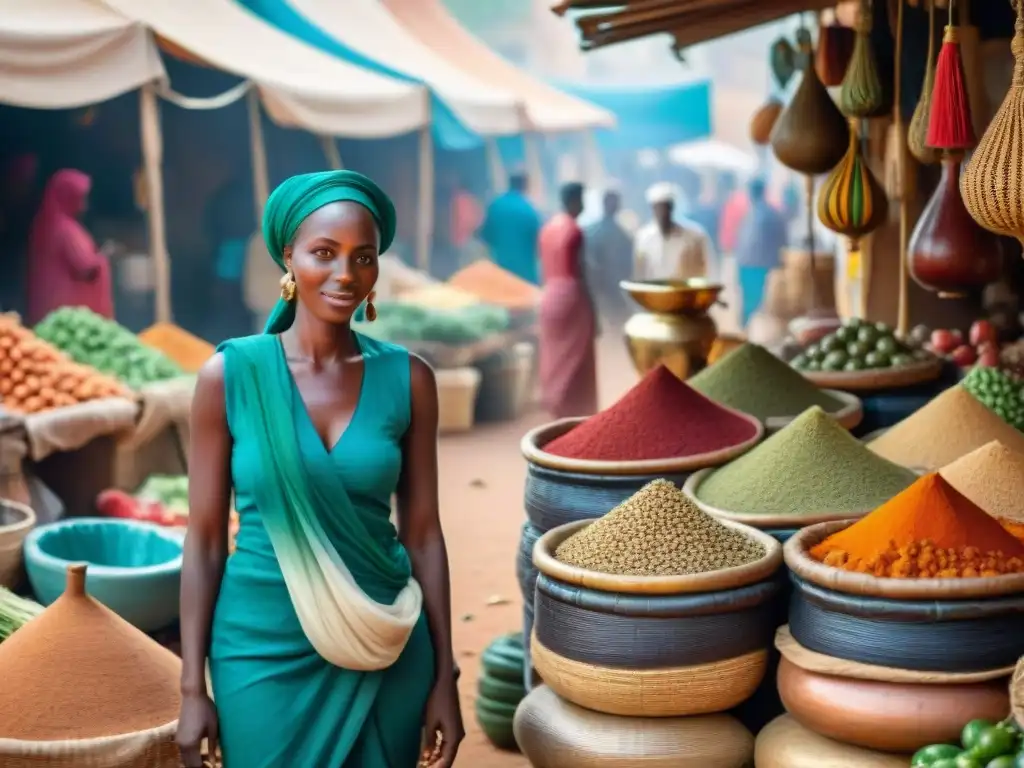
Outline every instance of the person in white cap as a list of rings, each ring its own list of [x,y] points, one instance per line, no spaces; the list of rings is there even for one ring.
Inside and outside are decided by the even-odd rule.
[[[637,231],[634,241],[634,280],[680,280],[707,277],[713,258],[713,246],[707,233],[697,223],[684,219],[676,220],[673,216],[678,195],[675,186],[667,182],[661,182],[650,187],[645,196],[652,210],[654,219]]]

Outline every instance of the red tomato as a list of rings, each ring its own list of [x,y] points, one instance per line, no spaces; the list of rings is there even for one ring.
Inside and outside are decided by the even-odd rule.
[[[998,367],[1000,360],[998,350],[992,346],[982,351],[978,359],[978,365],[986,367]]]
[[[950,330],[936,330],[932,332],[930,342],[931,346],[937,354],[944,355],[949,353],[958,347],[959,342],[956,336]]]
[[[978,320],[971,325],[969,335],[970,343],[976,347],[987,342],[995,343],[997,339],[997,331],[993,324],[987,320]]]
[[[967,367],[974,364],[977,360],[977,356],[973,348],[967,345],[961,345],[952,352],[951,359],[956,364],[961,367]]]

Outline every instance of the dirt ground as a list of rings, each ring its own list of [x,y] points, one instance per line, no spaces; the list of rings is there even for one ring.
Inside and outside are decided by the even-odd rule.
[[[452,591],[455,653],[463,672],[460,687],[467,736],[455,765],[459,768],[526,768],[530,763],[521,755],[499,751],[489,744],[475,722],[474,709],[480,654],[496,636],[521,628],[522,603],[515,574],[515,561],[521,527],[525,519],[522,503],[526,465],[519,452],[519,440],[527,430],[549,419],[543,413],[535,411],[514,423],[480,427],[463,436],[442,437],[440,447],[440,499],[452,573]],[[599,380],[602,405],[610,404],[637,380],[619,335],[606,334],[599,342]]]

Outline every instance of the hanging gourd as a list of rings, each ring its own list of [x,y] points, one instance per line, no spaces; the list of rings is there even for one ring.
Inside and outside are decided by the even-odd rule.
[[[884,94],[870,38],[873,18],[869,0],[861,0],[855,28],[855,42],[852,56],[841,86],[839,101],[841,111],[849,117],[870,117],[886,107]]]
[[[785,89],[797,69],[796,58],[796,52],[787,38],[781,37],[773,43],[770,49],[770,68],[781,89]]]
[[[885,223],[888,213],[888,200],[884,189],[871,172],[861,152],[860,140],[856,124],[852,122],[850,127],[848,150],[839,164],[834,168],[820,188],[817,201],[819,219],[826,228],[850,239],[850,252],[859,250],[859,239],[873,231]]]
[[[921,164],[935,164],[939,158],[939,152],[927,144],[927,138],[936,70],[934,46],[935,38],[935,2],[929,2],[928,13],[928,42],[926,70],[919,98],[908,127],[907,143],[910,152]]]
[[[800,42],[805,59],[802,79],[792,98],[777,120],[771,134],[770,143],[776,158],[787,167],[804,174],[819,175],[831,170],[844,156],[847,149],[849,132],[846,119],[841,114],[819,78],[813,64],[812,48],[807,38]]]
[[[841,84],[847,71],[852,56],[855,43],[855,34],[854,30],[838,23],[833,12],[831,23],[820,26],[815,66],[819,78],[826,87],[835,87]]]
[[[972,291],[980,290],[1000,277],[1001,269],[1001,246],[996,236],[980,227],[969,214],[960,193],[961,155],[947,153],[942,156],[942,174],[937,188],[918,220],[908,243],[908,265],[911,276],[922,287],[937,292],[941,298],[955,298]],[[1019,195],[1019,186],[1013,193]]]
[[[1017,17],[1011,49],[1016,60],[1010,88],[999,109],[989,125],[966,167],[960,181],[960,189],[967,210],[976,222],[991,232],[1016,238],[1024,244],[1024,154],[1021,150],[1021,142],[1024,135],[1024,2],[1018,0],[1016,4]]]
[[[750,125],[750,138],[755,145],[762,146],[769,143],[772,130],[782,112],[783,108],[782,102],[775,98],[771,98],[753,114]]]

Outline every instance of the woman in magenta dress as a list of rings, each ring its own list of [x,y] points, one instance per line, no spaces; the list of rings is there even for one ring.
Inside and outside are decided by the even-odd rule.
[[[86,210],[92,180],[87,174],[71,169],[56,171],[47,184],[40,207],[33,221],[29,239],[28,258],[28,308],[29,322],[34,324],[54,310],[64,306],[84,306],[107,318],[114,317],[109,259],[96,247],[94,240],[79,220]]]
[[[541,230],[539,240],[542,281],[539,330],[540,342],[540,381],[544,406],[556,418],[591,415],[597,411],[597,386],[595,340],[597,326],[593,300],[586,283],[583,233],[576,221],[583,208],[583,186],[577,183],[563,185],[561,192],[563,212],[552,218]]]

